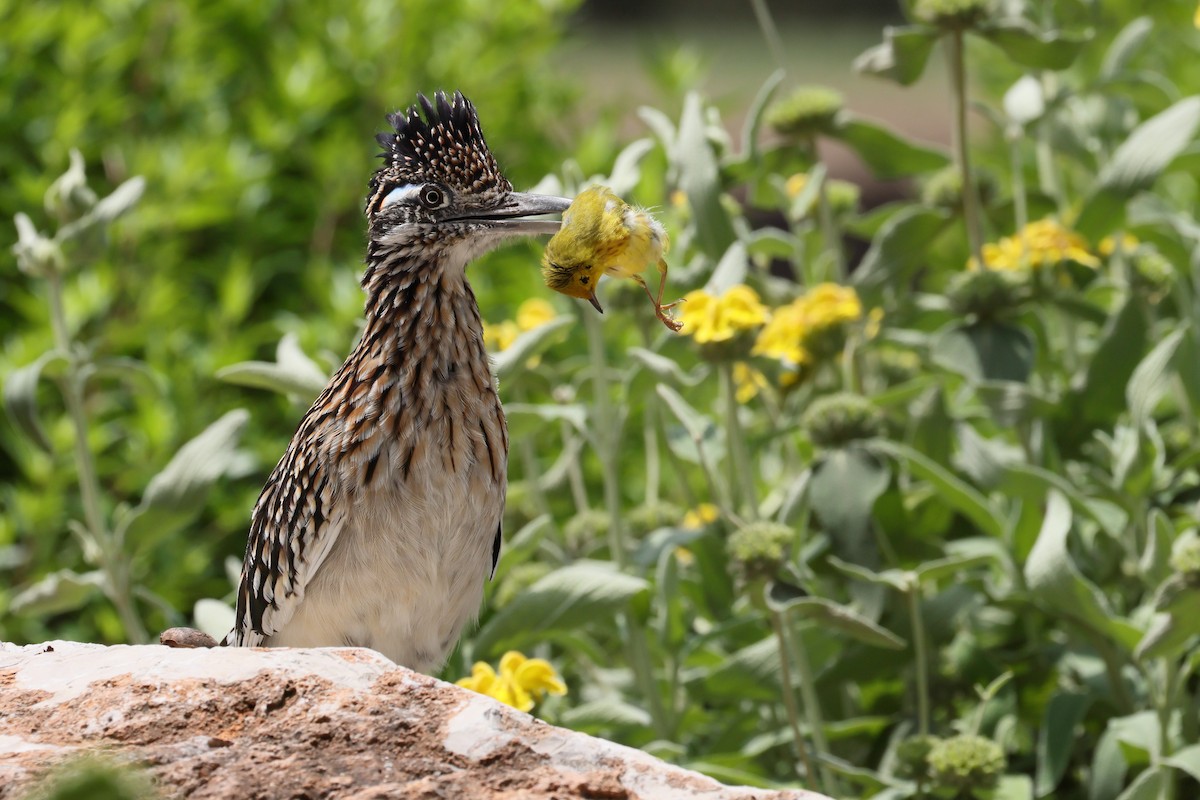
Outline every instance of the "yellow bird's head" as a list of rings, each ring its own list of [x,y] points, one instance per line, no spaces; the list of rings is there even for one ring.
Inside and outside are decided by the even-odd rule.
[[[613,237],[608,229],[614,225],[610,218],[616,217],[609,205],[612,201],[624,205],[608,187],[594,186],[581,192],[564,215],[561,229],[548,242],[543,255],[542,272],[546,285],[553,290],[572,297],[588,300],[599,312],[604,313],[595,293],[597,283],[607,268]]]

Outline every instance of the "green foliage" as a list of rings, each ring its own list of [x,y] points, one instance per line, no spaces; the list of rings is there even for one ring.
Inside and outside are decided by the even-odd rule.
[[[813,786],[837,797],[1168,798],[1194,795],[1200,773],[1197,672],[1200,667],[1200,436],[1197,130],[1194,6],[1051,2],[1027,20],[1021,3],[921,2],[910,25],[888,29],[857,67],[907,86],[922,79],[936,44],[957,42],[974,101],[997,126],[968,138],[973,167],[828,103],[818,128],[797,137],[769,130],[774,97],[794,91],[786,74],[766,76],[736,137],[698,90],[679,97],[675,113],[644,107],[642,138],[618,143],[604,127],[578,149],[579,163],[612,165],[594,177],[549,145],[548,121],[569,119],[567,93],[545,69],[563,11],[558,5],[453,1],[403,6],[403,26],[374,6],[218,7],[133,5],[102,25],[98,12],[8,9],[3,20],[35,68],[0,72],[15,109],[0,125],[14,143],[0,205],[17,218],[17,259],[5,266],[0,362],[9,427],[0,428],[5,511],[0,520],[0,621],[8,638],[126,639],[129,607],[153,629],[189,614],[218,627],[255,493],[314,393],[351,341],[360,303],[352,278],[362,239],[356,212],[380,113],[435,85],[460,86],[477,101],[491,142],[517,183],[569,194],[595,180],[658,212],[671,235],[671,273],[684,335],[667,333],[636,288],[602,283],[606,315],[555,296],[558,318],[517,333],[495,361],[513,435],[505,547],[480,623],[445,668],[452,679],[514,647],[551,660],[571,690],[538,713],[740,783]],[[861,213],[829,179],[812,141],[819,133],[856,148],[879,177],[912,176],[924,193]],[[544,298],[530,250],[513,250],[471,270],[487,321],[514,323],[521,298]],[[769,313],[733,326],[721,298],[749,286]],[[82,453],[94,457],[95,511],[77,487],[88,482]],[[145,175],[145,197],[117,224],[136,198],[130,174]],[[947,117],[966,110],[967,96],[949,91]]]

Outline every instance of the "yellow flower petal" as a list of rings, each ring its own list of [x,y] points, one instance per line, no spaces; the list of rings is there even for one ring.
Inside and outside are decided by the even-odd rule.
[[[768,320],[769,313],[752,288],[745,285],[735,285],[718,297],[710,294],[704,290],[696,290],[685,295],[679,318],[682,325],[681,333],[692,337],[699,344],[727,341],[741,331],[754,329]]]
[[[516,327],[522,332],[532,330],[553,320],[557,315],[553,305],[541,298],[530,298],[521,303],[517,310],[516,317]]]
[[[694,508],[690,510],[685,514],[681,524],[684,528],[692,530],[697,530],[705,527],[715,521],[719,516],[719,510],[715,504],[709,503],[701,503]]]
[[[500,352],[510,347],[520,333],[519,329],[516,323],[510,320],[506,320],[495,324],[483,323],[483,334],[485,346],[490,352]]]

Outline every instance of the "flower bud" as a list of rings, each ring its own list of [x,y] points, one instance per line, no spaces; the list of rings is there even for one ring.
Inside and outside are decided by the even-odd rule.
[[[70,154],[70,164],[66,172],[49,187],[44,197],[44,205],[47,211],[53,215],[62,223],[71,222],[81,217],[97,203],[97,195],[87,186],[84,160],[79,150],[71,149]]]
[[[982,269],[964,271],[953,276],[946,290],[949,301],[956,313],[963,316],[974,315],[982,319],[993,319],[1020,305],[1025,295],[1025,285],[1028,280],[1027,273],[1017,271]]]
[[[663,501],[648,503],[639,506],[630,511],[626,517],[629,528],[635,534],[645,534],[657,529],[676,524],[683,513],[679,507],[671,503]]]
[[[916,0],[913,7],[913,13],[918,20],[945,30],[964,30],[975,27],[991,14],[991,0]]]
[[[783,135],[798,138],[808,138],[825,133],[833,133],[836,129],[836,117],[844,105],[844,97],[834,89],[818,86],[802,86],[793,91],[789,96],[773,104],[767,111],[766,121],[769,126]]]
[[[829,448],[842,447],[854,441],[876,437],[884,433],[884,419],[879,409],[865,397],[850,393],[835,393],[815,399],[802,418],[802,424],[813,443],[820,447]]]
[[[791,528],[777,523],[764,521],[750,524],[735,531],[727,540],[726,549],[732,571],[745,583],[773,577],[789,556],[795,533]]]
[[[961,793],[995,788],[1006,766],[1006,760],[1002,748],[996,743],[978,735],[963,734],[936,742],[931,748],[927,757],[935,785]]]
[[[896,776],[902,779],[923,783],[929,782],[932,777],[931,769],[928,760],[928,756],[933,747],[942,740],[938,737],[926,735],[916,735],[903,740],[897,747],[895,753],[896,764],[895,771]]]
[[[1200,536],[1193,530],[1183,534],[1174,542],[1169,562],[1172,569],[1183,577],[1189,585],[1200,585]]]

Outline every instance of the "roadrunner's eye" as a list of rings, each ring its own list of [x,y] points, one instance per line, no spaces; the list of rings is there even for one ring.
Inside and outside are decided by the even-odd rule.
[[[432,185],[427,185],[421,188],[419,197],[422,204],[429,209],[434,209],[442,207],[446,204],[446,195],[439,187]]]

